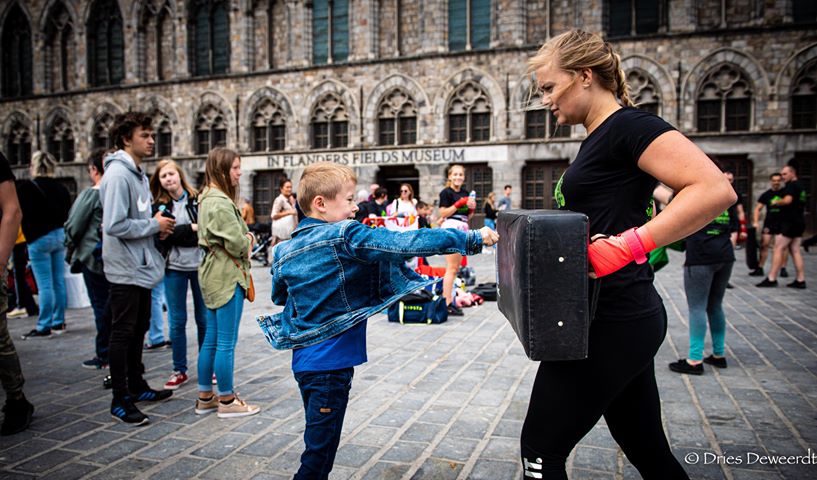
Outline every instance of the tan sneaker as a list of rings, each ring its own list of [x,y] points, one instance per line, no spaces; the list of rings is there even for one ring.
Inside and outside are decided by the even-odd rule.
[[[196,415],[203,415],[209,413],[216,412],[219,408],[218,399],[216,395],[213,395],[211,399],[207,401],[202,400],[197,398],[196,402],[195,411]]]
[[[218,401],[218,418],[233,418],[253,415],[258,413],[261,409],[256,405],[251,405],[246,403],[236,395],[233,401],[229,404],[225,405]]]

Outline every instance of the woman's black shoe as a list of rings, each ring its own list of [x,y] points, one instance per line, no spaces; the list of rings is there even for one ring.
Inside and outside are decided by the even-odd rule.
[[[806,289],[806,282],[804,281],[799,281],[795,280],[795,281],[788,284],[787,283],[787,287],[791,288],[802,289]]]
[[[683,374],[702,375],[704,372],[703,364],[692,365],[687,362],[686,359],[681,359],[676,362],[668,364],[671,371]]]
[[[768,277],[761,282],[756,285],[758,287],[764,288],[765,287],[776,287],[778,286],[778,282],[776,280],[774,281],[769,280]]]
[[[464,313],[460,307],[458,307],[452,303],[448,305],[448,315],[451,316],[464,316]]]
[[[713,354],[703,359],[703,362],[709,364],[718,368],[727,368],[727,363],[725,357],[715,357]]]

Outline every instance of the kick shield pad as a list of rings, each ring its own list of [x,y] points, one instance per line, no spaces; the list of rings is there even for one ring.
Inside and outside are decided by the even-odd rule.
[[[588,263],[587,259],[588,219],[584,214],[561,210],[512,210],[499,212],[496,226],[500,237],[496,253],[498,285],[498,306],[501,313],[507,318],[531,360],[547,361],[579,360],[587,357],[588,335],[590,320],[588,297]]]

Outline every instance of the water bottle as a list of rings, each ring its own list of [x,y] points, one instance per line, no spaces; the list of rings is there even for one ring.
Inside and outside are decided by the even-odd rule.
[[[476,201],[476,192],[473,190],[472,190],[469,195],[469,199],[472,200]]]

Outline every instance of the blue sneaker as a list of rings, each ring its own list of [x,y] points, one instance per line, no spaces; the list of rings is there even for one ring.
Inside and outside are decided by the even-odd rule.
[[[172,396],[173,391],[169,390],[159,390],[159,391],[148,388],[140,393],[131,395],[135,402],[154,402],[164,400]]]
[[[113,398],[111,406],[111,414],[113,418],[127,424],[137,426],[149,423],[149,418],[140,411],[135,405],[131,397]]]

